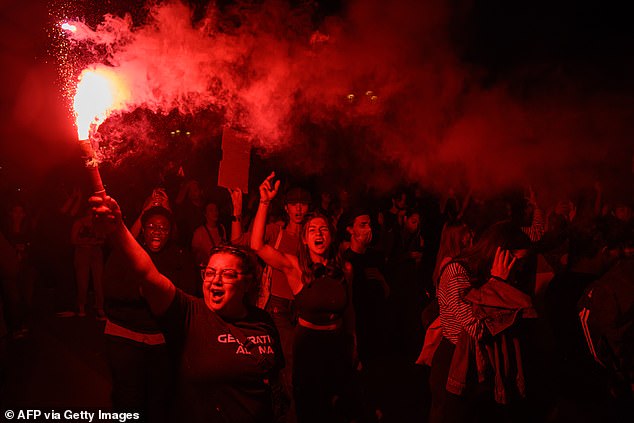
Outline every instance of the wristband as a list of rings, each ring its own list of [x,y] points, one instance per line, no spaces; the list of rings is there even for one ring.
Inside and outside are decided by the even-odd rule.
[[[241,215],[234,215],[231,217],[231,221],[233,222],[237,222],[235,221],[240,222],[241,220]]]
[[[506,279],[504,279],[498,276],[491,275],[490,277],[493,279],[503,282],[507,283],[509,281]]]
[[[261,199],[259,203],[264,205],[268,205],[270,203],[270,199],[269,201],[263,201]]]

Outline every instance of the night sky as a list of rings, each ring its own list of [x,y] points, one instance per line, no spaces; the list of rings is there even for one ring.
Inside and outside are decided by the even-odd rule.
[[[344,50],[359,43],[353,76],[335,82],[352,81],[349,91],[372,88],[379,93],[381,112],[373,116],[358,110],[349,113],[337,102],[316,97],[312,90],[297,90],[292,120],[283,115],[284,137],[296,140],[290,143],[263,143],[277,157],[322,152],[332,164],[295,163],[295,169],[306,169],[310,173],[336,173],[342,162],[358,159],[353,150],[369,148],[364,157],[375,171],[389,175],[395,167],[406,169],[400,178],[431,180],[430,174],[444,166],[449,155],[465,166],[464,176],[478,186],[497,185],[494,173],[479,181],[469,176],[479,173],[468,164],[480,158],[481,151],[490,149],[486,157],[494,162],[500,144],[481,141],[462,144],[465,133],[506,142],[522,132],[499,129],[505,125],[535,129],[526,145],[501,153],[500,160],[521,155],[525,160],[518,173],[544,163],[546,173],[574,178],[576,173],[597,171],[588,179],[607,176],[600,163],[627,170],[627,162],[632,159],[631,124],[634,59],[634,30],[623,2],[557,2],[537,0],[529,1],[494,1],[404,2],[292,1],[290,10],[308,11],[309,19],[298,20],[305,28],[274,32],[280,36],[318,31],[330,35],[338,33]],[[4,193],[22,185],[36,190],[51,168],[65,164],[72,149],[74,130],[66,99],[62,95],[59,59],[52,27],[59,12],[82,19],[94,29],[105,13],[131,12],[136,25],[142,26],[147,10],[140,1],[95,1],[57,2],[1,0],[0,7],[1,26],[2,110],[0,157],[0,187]],[[207,2],[190,0],[194,24],[200,23]],[[236,2],[219,2],[221,13],[237,15]],[[321,140],[349,136],[349,148],[339,151],[341,143]],[[334,41],[325,54],[331,64],[338,60]],[[344,84],[324,94],[345,97]],[[302,43],[281,41],[280,45],[291,50]],[[236,16],[236,34],[247,25]],[[444,94],[429,94],[437,84],[443,86]],[[496,112],[516,108],[518,113],[508,116]],[[320,102],[320,114],[306,106]],[[417,122],[426,118],[434,123],[420,126]],[[553,133],[567,142],[547,139]],[[174,121],[174,115],[160,123],[167,125]],[[556,110],[564,110],[562,119],[554,115]],[[431,74],[439,80],[425,84]],[[323,66],[326,73],[340,68]],[[548,122],[536,130],[534,122]],[[370,138],[378,147],[366,147]],[[443,183],[429,183],[443,190]],[[259,2],[247,2],[253,10]],[[385,60],[369,56],[385,54]],[[393,52],[403,45],[402,55]],[[381,119],[368,123],[368,116]],[[327,118],[322,117],[324,109],[330,111]],[[573,128],[579,120],[585,127]],[[408,156],[425,157],[413,161]],[[345,120],[335,117],[347,113]]]

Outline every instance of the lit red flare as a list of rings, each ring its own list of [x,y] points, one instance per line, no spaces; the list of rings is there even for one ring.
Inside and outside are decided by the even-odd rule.
[[[123,109],[130,96],[130,93],[125,84],[112,68],[102,66],[84,70],[80,76],[73,104],[79,140],[88,139],[91,127],[95,124],[95,130],[112,112]]]

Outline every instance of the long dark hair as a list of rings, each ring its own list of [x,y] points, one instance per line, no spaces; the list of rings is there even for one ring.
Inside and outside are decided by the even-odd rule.
[[[510,250],[531,249],[531,242],[528,236],[515,224],[509,221],[502,221],[494,224],[484,231],[475,244],[458,255],[455,259],[466,267],[471,276],[471,281],[472,285],[477,286],[481,285],[488,279],[497,248],[500,247],[504,250]]]
[[[301,238],[298,247],[298,259],[300,268],[302,272],[302,283],[309,284],[315,279],[323,275],[324,273],[335,277],[343,274],[340,260],[337,253],[337,249],[335,241],[335,229],[333,223],[329,217],[319,212],[315,211],[306,215],[301,231]],[[330,233],[331,241],[326,253],[327,265],[325,266],[313,262],[310,256],[308,245],[303,242],[306,238],[308,227],[311,221],[318,218],[324,219],[327,223],[328,229]]]
[[[433,278],[434,284],[437,284],[440,276],[444,259],[448,257],[452,259],[460,255],[461,252],[465,249],[462,243],[464,238],[470,231],[469,227],[465,224],[460,222],[447,222],[444,226],[442,230],[439,248],[437,255],[436,262],[433,274]]]

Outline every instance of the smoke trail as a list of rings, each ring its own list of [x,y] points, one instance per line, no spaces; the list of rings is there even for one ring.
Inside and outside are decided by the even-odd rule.
[[[586,90],[587,84],[571,75],[545,74],[530,86],[522,68],[493,84],[482,82],[486,70],[460,60],[451,28],[460,24],[466,12],[442,1],[412,2],[350,1],[341,15],[328,17],[317,26],[311,21],[311,10],[278,1],[238,3],[222,11],[210,5],[202,19],[192,22],[192,10],[176,0],[153,6],[141,25],[131,19],[107,14],[95,31],[82,24],[71,39],[125,78],[135,96],[128,110],[142,108],[161,114],[176,109],[188,115],[209,109],[222,115],[228,124],[245,128],[268,152],[287,152],[289,167],[310,175],[334,175],[350,171],[352,180],[386,188],[401,176],[443,190],[466,178],[471,186],[488,192],[527,182],[552,189],[553,185],[572,186],[601,176],[606,161],[633,154],[625,142],[632,132],[631,100]]]

